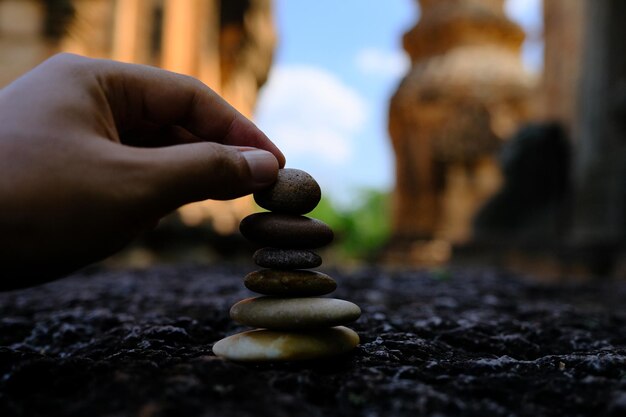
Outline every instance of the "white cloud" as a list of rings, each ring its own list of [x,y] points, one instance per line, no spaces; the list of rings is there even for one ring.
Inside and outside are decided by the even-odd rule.
[[[526,39],[523,46],[522,53],[522,57],[525,65],[532,72],[537,73],[541,71],[543,64],[543,40],[542,35],[543,27],[542,8],[543,0],[508,0],[505,4],[505,9],[508,16],[522,27],[526,33]]]
[[[376,75],[385,77],[398,78],[406,74],[410,65],[409,57],[404,53],[400,51],[390,51],[374,48],[366,48],[359,51],[355,58],[355,62],[358,69],[362,72],[369,75]]]
[[[282,66],[273,69],[267,84],[261,92],[256,114],[256,122],[281,149],[291,163],[302,157],[310,158],[319,158],[318,164],[339,165],[348,161],[353,153],[355,137],[363,125],[367,112],[366,102],[361,96],[331,73],[321,68],[309,66]]]
[[[505,9],[508,16],[522,26],[525,31],[529,32],[534,36],[537,32],[541,30],[542,24],[542,8],[543,0],[508,0],[505,4]]]

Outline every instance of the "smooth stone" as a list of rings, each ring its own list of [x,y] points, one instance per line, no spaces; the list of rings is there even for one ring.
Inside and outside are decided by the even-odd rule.
[[[213,347],[213,352],[218,356],[229,360],[247,362],[276,361],[293,361],[317,359],[346,353],[355,348],[359,343],[359,335],[351,329],[341,326],[304,332],[288,332],[260,329],[243,332],[225,338],[217,342]]]
[[[253,255],[253,259],[256,264],[262,267],[280,269],[305,269],[319,267],[322,263],[322,258],[317,254],[309,250],[287,249],[271,248],[268,247],[257,250]]]
[[[334,235],[330,227],[321,221],[303,216],[265,212],[252,214],[244,218],[240,224],[240,231],[246,238],[254,242],[263,246],[269,246],[278,248],[297,249],[310,249],[324,246],[332,242]]]
[[[240,301],[231,307],[230,316],[235,322],[254,327],[287,330],[297,330],[336,326],[350,323],[360,318],[361,310],[357,305],[348,301],[330,298],[314,298],[310,297],[300,298],[280,298],[268,296],[250,298]]]
[[[286,168],[279,170],[276,182],[270,187],[255,193],[254,198],[259,206],[271,211],[292,214],[304,214],[313,210],[317,205],[321,198],[321,191],[320,187],[314,178],[309,174],[301,170]]]
[[[337,286],[336,282],[330,276],[316,271],[296,270],[284,270],[266,269],[249,273],[245,278],[244,283],[247,288],[260,294],[282,296],[316,296],[328,294],[334,291]]]

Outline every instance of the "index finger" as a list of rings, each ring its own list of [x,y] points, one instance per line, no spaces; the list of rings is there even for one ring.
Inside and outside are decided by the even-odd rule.
[[[248,119],[207,86],[195,78],[143,65],[129,64],[106,60],[100,60],[97,72],[99,81],[107,98],[119,129],[132,128],[134,124],[147,121],[163,126],[174,125],[182,127],[201,139],[227,145],[254,147],[268,151],[275,155],[281,168],[285,163],[285,157],[269,138]]]

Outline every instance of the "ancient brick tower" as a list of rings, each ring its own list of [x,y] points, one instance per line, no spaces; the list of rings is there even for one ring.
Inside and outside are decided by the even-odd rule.
[[[413,64],[390,101],[389,130],[396,157],[396,182],[393,217],[393,237],[387,253],[389,260],[425,264],[446,261],[446,245],[463,242],[469,238],[471,219],[479,206],[499,186],[499,176],[493,157],[500,145],[530,113],[528,100],[534,83],[533,78],[523,68],[520,51],[524,36],[524,32],[504,15],[503,0],[418,0],[421,8],[421,17],[418,23],[404,35],[403,44]]]

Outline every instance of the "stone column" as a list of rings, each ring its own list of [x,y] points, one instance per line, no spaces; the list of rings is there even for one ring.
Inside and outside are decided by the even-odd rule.
[[[529,114],[528,98],[535,81],[524,70],[519,54],[524,35],[521,29],[505,17],[502,0],[420,0],[421,17],[417,25],[404,35],[403,44],[413,64],[390,101],[389,130],[396,157],[396,186],[394,195],[393,234],[390,251],[400,252],[403,256],[392,256],[413,263],[432,263],[427,257],[419,254],[424,248],[415,242],[441,241],[451,243],[461,243],[469,239],[471,219],[478,207],[499,185],[499,174],[493,157],[502,140],[508,137]]]
[[[161,66],[169,70],[180,73],[196,76],[198,71],[198,52],[200,19],[205,17],[201,12],[202,4],[207,0],[165,0],[164,7],[163,52]]]
[[[573,238],[576,245],[592,249],[603,263],[600,267],[609,270],[619,250],[623,251],[626,240],[626,23],[626,3],[622,0],[595,0],[586,2],[587,29],[585,42],[580,113],[580,136],[578,141],[574,175],[575,187],[575,205]]]
[[[209,0],[201,3],[199,12],[202,17],[199,27],[199,41],[197,45],[198,49],[198,68],[197,75],[206,85],[221,93],[220,54],[220,45],[219,41],[220,33],[220,2],[216,0]]]
[[[147,36],[146,24],[148,20],[147,15],[146,0],[116,0],[115,7],[112,50],[111,59],[132,63],[145,62],[146,56],[145,56]]]

